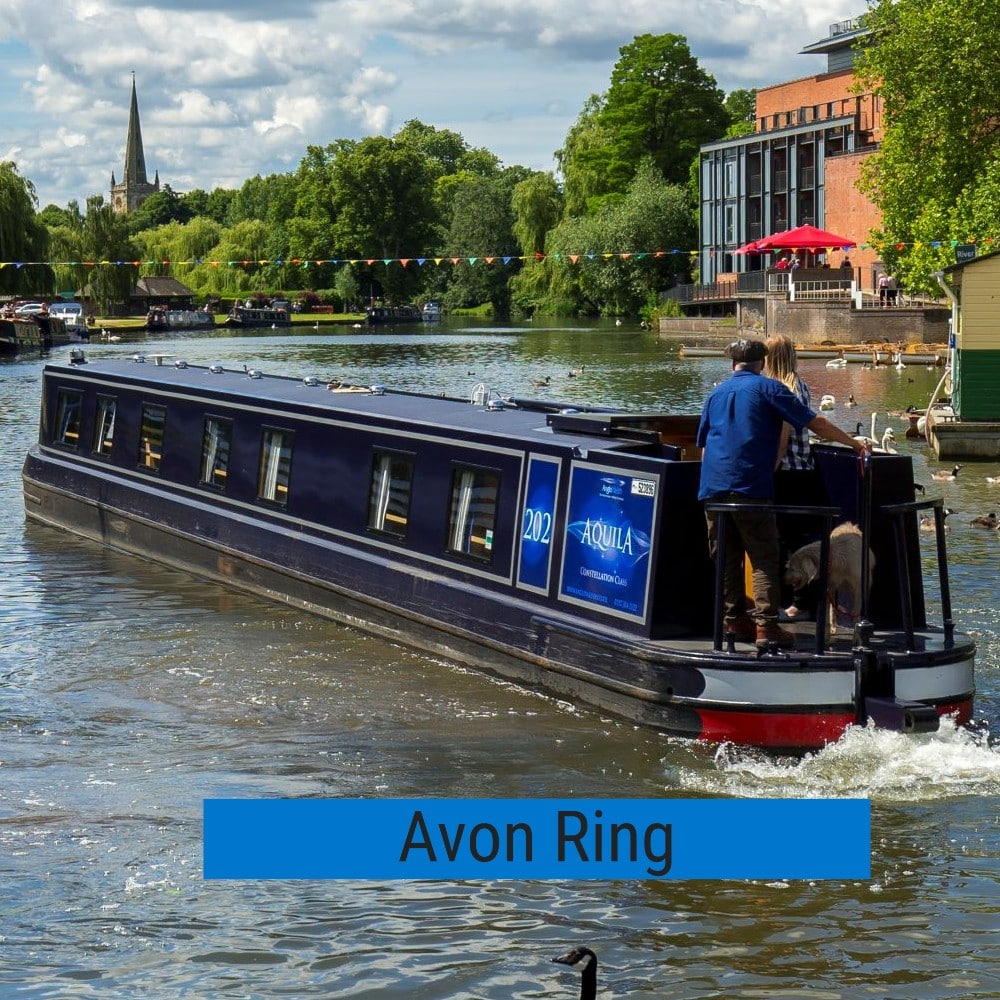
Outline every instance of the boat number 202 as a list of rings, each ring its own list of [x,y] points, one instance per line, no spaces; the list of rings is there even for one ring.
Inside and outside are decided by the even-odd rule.
[[[524,509],[522,538],[523,540],[545,544],[549,544],[551,539],[552,515],[549,511],[528,507]]]

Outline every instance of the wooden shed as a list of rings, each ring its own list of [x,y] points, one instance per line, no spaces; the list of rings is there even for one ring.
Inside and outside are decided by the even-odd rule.
[[[952,404],[959,421],[1000,421],[1000,279],[1000,251],[994,251],[948,267],[943,272],[954,292],[957,302],[954,325],[955,349]]]
[[[148,312],[153,306],[161,306],[171,309],[193,309],[194,292],[174,277],[155,277],[151,276],[138,278],[130,300],[130,312],[136,314]]]

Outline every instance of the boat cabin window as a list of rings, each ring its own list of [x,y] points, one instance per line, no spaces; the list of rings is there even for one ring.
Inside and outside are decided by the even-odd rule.
[[[92,446],[93,453],[97,455],[109,456],[112,450],[116,409],[116,398],[107,396],[97,396],[96,413]]]
[[[229,460],[233,429],[233,421],[214,417],[207,417],[204,424],[200,478],[200,484],[223,488],[227,485]]]
[[[57,395],[56,418],[54,441],[59,444],[75,449],[79,448],[83,395],[82,391],[67,389],[59,389]]]
[[[387,452],[376,452],[373,457],[367,525],[370,529],[387,533],[400,538],[405,538],[407,533],[413,473],[413,459],[409,456]]]
[[[449,552],[465,555],[485,561],[490,561],[492,557],[500,476],[496,471],[469,467],[454,467],[452,475],[450,498],[447,548]]]
[[[265,428],[263,432],[258,477],[258,499],[272,502],[283,506],[287,504],[289,488],[293,432],[274,428]]]
[[[166,412],[165,407],[151,404],[144,404],[142,408],[142,418],[140,432],[140,442],[138,460],[138,465],[142,468],[154,471],[159,471],[162,458]]]

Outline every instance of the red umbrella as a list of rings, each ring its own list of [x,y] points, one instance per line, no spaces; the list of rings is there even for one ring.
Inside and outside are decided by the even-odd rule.
[[[754,240],[739,247],[732,251],[735,254],[740,254],[757,252],[759,240]]]
[[[854,248],[857,244],[851,239],[808,225],[804,225],[765,237],[752,243],[752,252],[762,252],[770,250],[819,251]]]

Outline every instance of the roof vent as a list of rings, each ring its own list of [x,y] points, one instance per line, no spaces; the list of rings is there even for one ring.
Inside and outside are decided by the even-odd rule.
[[[255,368],[251,368],[247,370],[247,377],[253,379],[259,379],[263,377],[263,374],[261,370]]]
[[[380,384],[374,384],[370,386],[370,394],[375,395],[381,396],[385,394],[385,387]]]
[[[214,363],[209,366],[208,371],[212,374],[222,374],[225,370],[221,363]]]
[[[307,376],[303,378],[303,385],[309,387],[315,387],[319,385],[321,380],[316,376]]]
[[[78,365],[87,364],[84,349],[78,347],[71,349],[69,357],[69,363],[72,365]]]
[[[185,369],[188,367],[188,363],[186,360],[180,359],[175,362],[175,368],[180,369]]]
[[[132,357],[133,362],[137,364],[141,364],[145,363],[146,359],[144,354],[139,353],[135,353]]]

